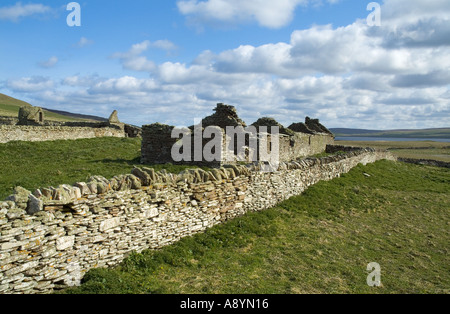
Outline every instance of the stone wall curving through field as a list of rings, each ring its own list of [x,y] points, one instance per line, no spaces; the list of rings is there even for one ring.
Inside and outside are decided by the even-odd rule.
[[[132,174],[117,176],[111,179],[95,176],[86,182],[39,189],[32,192],[19,188],[4,202],[0,202],[0,293],[7,294],[26,293],[35,294],[50,293],[56,289],[77,285],[89,269],[119,265],[132,251],[140,252],[147,249],[157,249],[174,243],[184,237],[190,236],[249,212],[261,211],[272,207],[278,203],[303,192],[310,186],[322,180],[330,180],[348,172],[357,165],[371,163],[381,159],[395,159],[390,153],[366,149],[351,149],[332,156],[320,158],[308,158],[293,162],[282,163],[278,172],[262,172],[258,165],[231,165],[209,171],[198,169],[187,170],[177,175],[142,167],[133,169]]]

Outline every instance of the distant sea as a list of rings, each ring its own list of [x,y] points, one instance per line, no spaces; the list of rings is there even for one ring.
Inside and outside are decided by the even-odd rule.
[[[445,142],[449,142],[450,144],[450,139],[430,138],[400,138],[380,137],[336,137],[337,142],[338,141],[391,141],[395,142],[406,141],[426,141]]]

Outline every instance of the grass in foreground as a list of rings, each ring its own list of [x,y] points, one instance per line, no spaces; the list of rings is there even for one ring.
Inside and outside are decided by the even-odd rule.
[[[83,286],[62,292],[73,294],[138,294],[146,293],[167,294],[288,294],[311,293],[449,293],[450,281],[449,239],[450,171],[446,169],[412,165],[387,161],[381,161],[367,166],[359,166],[340,178],[329,182],[321,182],[307,190],[303,195],[291,198],[272,209],[246,215],[157,251],[146,251],[141,254],[133,254],[115,269],[99,269],[91,271],[86,275]],[[367,265],[372,262],[378,262],[382,268],[382,288],[372,288],[366,284]]]
[[[0,200],[4,200],[7,196],[11,194],[16,186],[21,186],[32,191],[38,188],[54,186],[62,184],[73,184],[80,181],[86,181],[90,177],[96,175],[104,176],[109,179],[119,174],[129,174],[135,165],[140,166],[141,139],[97,138],[95,139],[87,139],[49,142],[12,142],[5,144],[0,144]],[[165,169],[171,172],[177,173],[188,167],[164,165],[152,166],[157,170]]]

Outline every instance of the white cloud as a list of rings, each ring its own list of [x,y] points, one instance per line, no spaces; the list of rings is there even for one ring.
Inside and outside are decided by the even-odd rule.
[[[10,89],[15,92],[22,92],[27,93],[38,92],[46,90],[54,87],[55,83],[51,79],[40,76],[35,76],[33,77],[28,77],[12,80],[7,80],[6,87]]]
[[[410,24],[414,23],[420,20],[425,20],[430,18],[439,19],[448,19],[450,10],[450,2],[446,0],[434,0],[430,1],[416,0],[385,0],[382,9],[382,20],[388,23],[393,27],[395,27],[395,25]]]
[[[194,18],[196,21],[209,23],[213,22],[238,23],[255,20],[259,25],[270,28],[280,28],[290,23],[293,18],[295,9],[300,5],[306,4],[308,0],[279,0],[275,1],[255,0],[248,0],[244,1],[238,0],[209,0],[205,1],[191,0],[185,1],[177,1],[179,11],[184,15]]]
[[[28,17],[34,15],[48,13],[51,11],[51,8],[42,4],[28,4],[24,5],[20,2],[17,2],[15,5],[7,7],[0,7],[0,20],[14,21],[15,22],[23,18]]]
[[[129,70],[138,71],[151,72],[156,70],[156,64],[152,61],[148,60],[147,57],[140,55],[151,48],[161,49],[169,52],[177,49],[177,46],[169,40],[160,40],[153,42],[146,40],[140,43],[134,45],[130,49],[130,50],[124,53],[117,53],[113,54],[112,58],[116,58],[120,60],[124,68]]]
[[[170,52],[178,48],[168,40],[151,41],[147,40],[131,46],[127,51],[112,55],[125,69],[148,74],[146,78],[131,75],[105,78],[97,76],[70,75],[56,83],[49,79],[40,77],[22,78],[5,82],[5,88],[19,92],[31,93],[40,102],[58,107],[63,103],[78,108],[79,112],[108,116],[113,109],[118,109],[123,121],[139,125],[158,122],[174,125],[191,125],[194,118],[209,115],[216,102],[224,102],[236,106],[241,117],[249,124],[264,116],[272,116],[285,125],[304,120],[305,116],[317,118],[330,127],[394,128],[432,127],[447,126],[450,110],[450,49],[446,17],[436,8],[423,8],[426,18],[420,17],[420,11],[407,7],[405,20],[400,19],[404,7],[395,3],[408,4],[407,0],[386,0],[382,7],[383,17],[381,27],[369,27],[362,19],[343,27],[324,25],[293,31],[290,40],[259,45],[244,45],[215,53],[209,50],[203,51],[191,62],[156,62],[148,57],[152,48]],[[249,10],[236,14],[237,1],[179,1],[192,7],[192,14],[207,10],[224,18],[244,20],[257,19],[259,15],[248,17]],[[256,1],[249,1],[248,6],[255,5]],[[450,8],[443,6],[448,14]]]
[[[397,24],[386,23],[380,27],[370,27],[363,21],[359,20],[347,26],[334,28],[330,25],[316,26],[306,29],[293,31],[289,42],[268,43],[260,46],[244,45],[218,53],[207,50],[199,54],[191,64],[172,62],[156,64],[148,71],[168,96],[176,93],[177,98],[182,95],[207,109],[217,102],[227,102],[237,106],[242,103],[242,116],[251,122],[261,115],[277,116],[283,124],[301,121],[305,115],[321,118],[327,125],[363,127],[374,126],[384,128],[409,127],[431,127],[445,124],[441,117],[431,112],[449,112],[450,62],[450,46],[446,44],[446,29],[443,19]],[[131,47],[133,58],[121,60],[124,66],[132,59],[144,58],[146,62],[152,62],[140,54],[151,46],[140,44]],[[437,35],[431,40],[422,34],[428,33]],[[425,113],[422,119],[417,116],[419,112]],[[402,39],[392,44],[392,38]]]
[[[178,48],[174,43],[170,41],[165,39],[166,40],[158,40],[151,44],[151,46],[162,50],[168,51],[172,51],[177,49]]]
[[[221,25],[219,24],[234,25],[242,23],[255,22],[264,27],[273,29],[277,29],[287,25],[294,19],[295,11],[299,6],[305,6],[310,5],[314,7],[322,6],[324,2],[331,4],[337,4],[340,0],[279,0],[275,1],[265,0],[247,0],[243,1],[239,0],[179,0],[177,4],[179,12],[187,17],[193,23],[199,25],[206,24]]]
[[[89,93],[94,95],[101,94],[124,94],[140,92],[148,92],[156,89],[159,87],[157,82],[152,79],[139,79],[134,77],[128,76],[124,76],[124,77],[102,80],[96,83],[88,89]]]
[[[76,44],[77,47],[82,48],[89,45],[93,44],[94,42],[93,40],[89,40],[89,39],[85,37],[81,37],[80,41]]]
[[[61,85],[69,86],[74,87],[90,87],[94,85],[103,80],[97,75],[88,76],[84,76],[74,75],[75,76],[70,76],[65,78],[61,80]]]
[[[52,56],[52,57],[45,61],[39,62],[39,66],[45,68],[51,68],[55,66],[58,62],[59,61],[57,57],[56,56]]]

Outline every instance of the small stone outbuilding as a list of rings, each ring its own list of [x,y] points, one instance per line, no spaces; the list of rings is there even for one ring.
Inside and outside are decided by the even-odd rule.
[[[25,107],[21,107],[19,111],[18,118],[19,120],[18,125],[39,126],[45,125],[44,124],[45,118],[44,111],[43,109],[38,107],[27,106]]]

